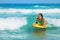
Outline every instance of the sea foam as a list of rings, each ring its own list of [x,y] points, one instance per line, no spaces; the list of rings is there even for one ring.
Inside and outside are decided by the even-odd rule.
[[[18,29],[23,26],[26,25],[27,25],[27,21],[26,17],[20,17],[22,18],[14,17],[9,17],[7,18],[0,18],[0,30],[13,30]]]
[[[11,13],[9,14],[15,13],[19,13],[30,14],[33,12],[38,14],[39,13],[60,13],[60,9],[56,8],[52,9],[18,9],[10,8],[8,9],[0,9],[0,14],[5,13],[9,13],[7,14]]]

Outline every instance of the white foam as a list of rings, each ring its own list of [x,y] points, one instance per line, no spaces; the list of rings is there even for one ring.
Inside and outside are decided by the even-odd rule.
[[[56,8],[52,9],[16,9],[11,8],[7,9],[0,9],[0,14],[3,13],[9,13],[7,14],[12,13],[10,14],[15,13],[20,13],[29,14],[30,13],[31,15],[32,12],[39,13],[60,13],[60,9]]]
[[[55,26],[60,27],[60,19],[52,18],[45,18],[48,22],[49,23],[54,25]]]
[[[0,18],[0,30],[9,30],[7,29],[12,30],[19,29],[21,27],[27,24],[27,20],[26,17],[20,17],[22,18],[14,17],[10,17],[6,18]]]
[[[39,7],[39,5],[35,5],[34,7]]]

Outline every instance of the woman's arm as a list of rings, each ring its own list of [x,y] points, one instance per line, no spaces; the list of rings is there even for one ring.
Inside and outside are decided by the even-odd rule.
[[[46,20],[44,18],[44,25],[47,25],[48,24]]]
[[[47,24],[48,24],[46,20],[44,18],[44,24],[42,28],[45,28]]]

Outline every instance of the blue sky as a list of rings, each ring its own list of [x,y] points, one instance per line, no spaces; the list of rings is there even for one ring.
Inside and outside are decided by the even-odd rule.
[[[60,0],[0,0],[0,3],[24,3],[22,4],[27,3],[28,4],[32,3],[39,4],[43,3],[44,5],[44,3],[48,4],[46,3],[53,4],[60,4]]]

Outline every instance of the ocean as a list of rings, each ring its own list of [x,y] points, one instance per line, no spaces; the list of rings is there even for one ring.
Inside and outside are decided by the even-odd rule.
[[[0,4],[0,40],[60,40],[60,4]],[[44,20],[45,18],[48,23],[48,28],[44,29],[41,29],[35,28],[31,25],[34,23],[35,23],[37,17],[39,13],[42,13],[44,18]]]

